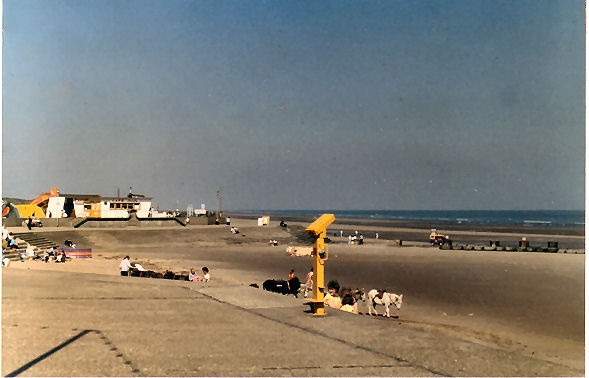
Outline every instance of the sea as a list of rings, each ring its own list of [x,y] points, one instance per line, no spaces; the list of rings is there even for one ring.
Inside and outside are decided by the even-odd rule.
[[[376,220],[409,221],[482,225],[533,225],[567,227],[585,227],[585,214],[584,210],[252,210],[247,212],[269,215],[282,216],[317,216],[327,212],[335,215],[336,219],[341,218]]]

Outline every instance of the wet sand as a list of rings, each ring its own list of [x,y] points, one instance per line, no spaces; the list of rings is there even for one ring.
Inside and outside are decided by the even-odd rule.
[[[584,369],[584,286],[585,254],[461,251],[444,251],[408,237],[401,248],[386,237],[366,239],[365,246],[348,245],[345,238],[333,237],[325,270],[326,280],[337,279],[341,286],[366,289],[379,288],[404,295],[404,304],[396,320],[408,327],[490,346],[513,353],[559,364],[572,369]],[[153,229],[131,228],[124,230],[107,229],[40,230],[47,238],[60,242],[67,238],[76,241],[79,246],[93,248],[93,259],[81,259],[63,264],[47,264],[35,261],[22,263],[12,262],[9,269],[58,270],[63,271],[118,275],[118,264],[123,255],[130,255],[133,262],[138,262],[148,269],[162,271],[169,269],[178,273],[209,266],[213,280],[225,284],[259,284],[269,278],[285,278],[291,269],[295,269],[299,277],[303,278],[311,265],[311,258],[286,256],[285,249],[288,244],[305,245],[300,232],[308,222],[290,222],[289,230],[281,229],[274,221],[267,227],[257,227],[252,219],[232,219],[232,224],[240,227],[241,233],[237,235],[230,234],[227,226],[190,226],[186,228]],[[418,235],[416,229],[405,229],[383,225],[350,224],[346,229],[340,223],[336,229],[352,230],[358,227],[366,233],[377,232],[381,235]],[[454,230],[456,235],[470,235],[481,240],[520,239],[521,234],[464,231]],[[533,237],[579,244],[583,237],[543,233]],[[266,245],[269,239],[279,240],[279,247]]]

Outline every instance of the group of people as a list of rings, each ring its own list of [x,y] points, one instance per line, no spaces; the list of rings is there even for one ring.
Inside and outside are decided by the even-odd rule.
[[[352,234],[348,235],[348,244],[360,244],[360,245],[364,244],[364,235],[356,230],[352,236]],[[340,237],[344,238],[344,231],[340,229]],[[379,233],[375,231],[375,239],[379,239]],[[336,237],[338,233],[334,233],[334,237]]]
[[[138,263],[133,264],[130,262],[130,258],[127,254],[119,264],[120,272],[121,276],[129,276],[130,269],[136,269],[141,272],[145,272],[145,269]],[[188,281],[199,282],[209,282],[211,278],[209,270],[205,265],[202,269],[202,278],[197,274],[194,268],[191,268],[188,277]]]
[[[340,310],[353,313],[358,314],[358,310],[357,301],[351,288],[342,288],[340,291],[340,286],[338,280],[332,280],[328,282],[327,287],[328,291],[324,296],[324,305],[331,308],[340,309]],[[307,275],[304,283],[301,287],[301,290],[304,294],[304,298],[308,298],[308,293],[312,291],[314,274],[312,267]],[[289,280],[296,274],[293,268],[289,275]]]
[[[330,280],[327,285],[328,291],[324,297],[324,302],[325,306],[356,314],[359,314],[358,310],[357,301],[353,294],[352,288],[340,288],[339,282],[336,280]]]
[[[209,270],[206,266],[201,268],[203,276],[201,277],[197,274],[194,268],[191,268],[188,276],[188,280],[194,282],[209,282],[211,278]]]
[[[13,249],[18,249],[18,245],[14,236],[12,232],[9,232],[3,224],[2,229],[3,250],[5,247],[5,242],[6,244],[6,248]]]
[[[19,248],[15,238],[12,233],[9,233],[7,237],[3,240],[6,240],[7,244],[7,248],[15,250]]]
[[[64,250],[60,250],[58,246],[52,246],[44,250],[42,255],[37,254],[35,248],[37,248],[29,243],[27,243],[26,250],[19,252],[19,261],[32,260],[41,260],[47,263],[51,262],[60,263],[65,263],[68,258]]]
[[[362,233],[358,234],[358,230],[357,232],[356,230],[354,235],[349,235],[348,238],[348,244],[356,244],[363,245],[364,243],[364,237]]]
[[[68,258],[64,250],[60,250],[59,251],[58,246],[53,247],[53,246],[48,249],[44,251],[42,258],[45,262],[46,263],[53,261],[57,263],[65,263]]]

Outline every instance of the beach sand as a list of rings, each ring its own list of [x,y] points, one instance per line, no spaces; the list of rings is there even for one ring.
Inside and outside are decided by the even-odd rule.
[[[564,375],[576,375],[574,371],[584,371],[585,360],[584,349],[584,288],[585,256],[579,253],[540,253],[473,251],[447,251],[432,247],[426,242],[406,240],[403,246],[399,246],[392,240],[427,230],[409,229],[349,222],[348,226],[338,225],[333,230],[346,230],[346,234],[359,227],[366,235],[377,232],[384,236],[378,239],[368,237],[362,246],[347,244],[347,238],[333,237],[325,267],[325,280],[337,279],[342,287],[371,289],[379,287],[405,296],[401,311],[393,311],[399,323],[416,330],[471,342],[511,353],[561,365]],[[191,268],[209,267],[213,281],[223,285],[240,285],[259,284],[268,278],[285,279],[292,268],[302,280],[312,264],[311,257],[289,257],[284,250],[289,245],[307,245],[301,232],[309,222],[289,222],[289,229],[281,229],[276,220],[266,227],[258,227],[252,219],[232,218],[232,225],[240,227],[240,234],[232,235],[226,226],[189,226],[185,228],[149,228],[61,230],[51,229],[35,230],[54,241],[73,240],[81,247],[92,247],[93,259],[75,259],[64,264],[46,263],[38,261],[12,262],[7,269],[60,271],[119,276],[118,264],[126,254],[147,269],[163,272],[169,270],[184,274]],[[453,230],[454,235],[468,235],[473,240],[519,240],[522,235],[505,232],[497,233]],[[542,241],[551,240],[579,245],[581,237],[573,235],[556,235],[543,233],[527,239]],[[267,245],[271,238],[280,242],[277,247]],[[524,369],[515,375],[529,375]],[[365,305],[361,304],[360,311],[366,313]],[[493,375],[487,370],[481,375]]]

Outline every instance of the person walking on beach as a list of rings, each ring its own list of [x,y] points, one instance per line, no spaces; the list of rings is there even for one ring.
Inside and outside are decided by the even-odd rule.
[[[129,270],[134,267],[132,265],[130,262],[130,258],[129,256],[125,256],[123,260],[121,262],[119,266],[120,268],[121,276],[129,276]]]
[[[313,274],[313,269],[312,266],[306,277],[305,283],[304,294],[304,298],[307,298],[309,290],[310,291],[312,291],[313,283],[313,278],[314,272]]]

